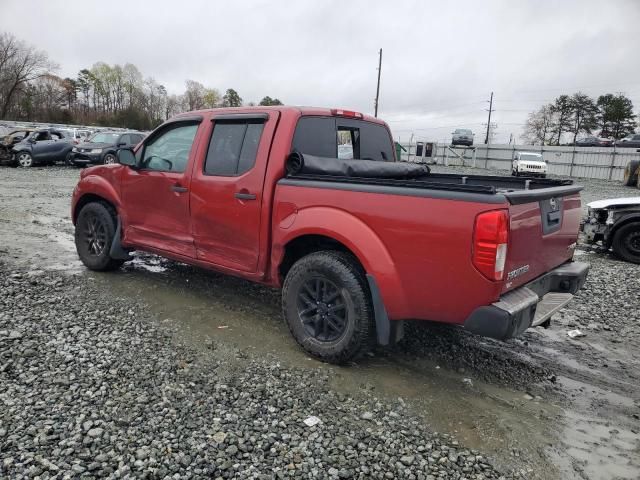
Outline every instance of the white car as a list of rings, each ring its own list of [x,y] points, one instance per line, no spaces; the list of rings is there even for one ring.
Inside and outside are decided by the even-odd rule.
[[[538,153],[528,152],[516,152],[512,165],[512,175],[517,176],[523,175],[528,176],[533,176],[546,177],[548,169],[547,164],[542,155]]]

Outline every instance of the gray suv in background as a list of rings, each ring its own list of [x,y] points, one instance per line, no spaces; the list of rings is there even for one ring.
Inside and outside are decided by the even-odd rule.
[[[456,129],[452,134],[452,142],[451,142],[453,146],[457,145],[472,146],[473,144],[473,139],[474,135],[471,130],[467,129]]]

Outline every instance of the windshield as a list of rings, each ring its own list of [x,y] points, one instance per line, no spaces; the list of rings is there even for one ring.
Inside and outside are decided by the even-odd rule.
[[[97,133],[88,139],[89,142],[98,143],[115,143],[120,135],[119,133]]]
[[[472,134],[471,130],[465,129],[456,129],[455,132],[457,134],[466,135],[470,135]]]

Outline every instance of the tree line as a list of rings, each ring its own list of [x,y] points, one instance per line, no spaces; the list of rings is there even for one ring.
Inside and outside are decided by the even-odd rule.
[[[186,80],[184,93],[180,94],[171,94],[152,77],[145,77],[135,65],[129,63],[122,65],[109,65],[103,62],[97,62],[90,68],[82,69],[75,78],[62,78],[56,75],[59,66],[49,58],[48,54],[20,40],[8,33],[0,33],[0,119],[9,120],[122,127],[144,130],[150,130],[175,114],[186,111],[208,108],[243,106],[244,102],[236,90],[228,88],[223,95],[216,88],[206,87],[196,80]],[[279,99],[265,96],[258,105],[283,105]],[[247,105],[256,105],[251,101]]]
[[[574,145],[579,134],[598,134],[599,137],[620,139],[634,132],[637,125],[637,116],[633,113],[634,107],[632,101],[622,93],[615,94],[609,93],[602,95],[595,99],[581,92],[570,95],[560,95],[551,103],[543,106],[538,110],[529,114],[522,137],[526,142],[548,145],[560,145],[564,134],[570,134]]]

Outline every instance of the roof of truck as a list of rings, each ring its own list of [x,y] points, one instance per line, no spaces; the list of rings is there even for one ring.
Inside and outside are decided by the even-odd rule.
[[[347,116],[338,114],[339,111],[356,113],[363,116],[355,118],[371,122],[386,125],[384,121],[378,118],[352,110],[339,108],[316,107],[302,106],[287,106],[280,105],[276,106],[257,106],[235,107],[229,107],[199,110],[183,113],[176,116],[176,117],[193,115],[194,114],[215,113],[219,114],[240,113],[245,113],[258,112],[268,110],[274,110],[282,112],[296,112],[302,115],[321,116]]]

